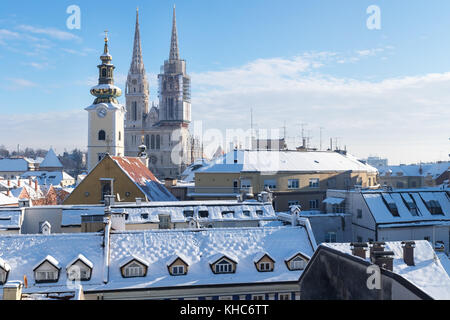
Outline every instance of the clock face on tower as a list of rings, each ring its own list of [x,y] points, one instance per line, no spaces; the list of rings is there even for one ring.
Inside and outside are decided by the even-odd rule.
[[[97,113],[98,117],[103,118],[105,117],[107,113],[107,109],[104,107],[100,107],[97,109]]]

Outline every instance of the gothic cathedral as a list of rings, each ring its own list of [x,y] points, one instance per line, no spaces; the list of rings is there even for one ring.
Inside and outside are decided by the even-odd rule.
[[[89,129],[88,136],[88,169],[90,172],[103,157],[107,153],[113,156],[124,156],[125,147],[124,146],[124,128],[125,108],[119,103],[117,99],[122,93],[121,89],[114,85],[114,72],[115,66],[111,63],[112,57],[109,53],[107,34],[105,37],[104,52],[100,57],[102,63],[98,65],[99,73],[99,80],[98,85],[93,87],[90,92],[96,98],[93,104],[84,109],[89,112],[88,119],[88,125]]]
[[[137,11],[133,52],[131,65],[128,75],[125,92],[126,102],[125,136],[125,156],[137,156],[139,146],[143,144],[147,147],[147,151],[149,158],[149,168],[158,178],[175,178],[180,175],[187,166],[193,161],[192,152],[193,147],[189,132],[189,125],[191,121],[190,78],[186,73],[186,61],[180,59],[176,23],[175,7],[174,6],[172,32],[169,59],[165,61],[158,76],[159,84],[159,106],[149,105],[150,98],[149,85],[143,61],[139,23],[139,13]]]

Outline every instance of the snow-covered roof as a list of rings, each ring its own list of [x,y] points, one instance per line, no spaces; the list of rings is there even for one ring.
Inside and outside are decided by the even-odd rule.
[[[231,200],[215,201],[185,201],[163,202],[151,202],[138,205],[135,203],[118,203],[112,206],[113,209],[124,209],[128,216],[126,224],[159,223],[159,215],[169,215],[172,222],[189,222],[191,218],[184,215],[189,211],[193,214],[193,218],[201,222],[214,221],[256,220],[260,221],[277,219],[275,211],[270,203],[253,202],[245,202],[241,203]],[[81,217],[84,215],[104,215],[104,206],[98,205],[78,205],[76,206],[61,206],[62,210],[62,226],[74,226],[81,225]],[[200,211],[208,211],[208,217],[204,218],[200,216]],[[222,214],[226,212],[234,212],[234,214]],[[250,216],[246,216],[247,212]]]
[[[206,167],[198,169],[197,172],[229,173],[250,172],[285,172],[336,171],[340,172],[345,171],[361,171],[377,173],[377,169],[369,165],[363,163],[349,154],[343,155],[336,152],[316,152],[284,151],[274,151],[237,150],[228,153],[213,161]]]
[[[299,251],[311,256],[313,252],[305,227],[287,227],[265,228],[258,227],[256,228],[210,229],[199,231],[176,230],[160,231],[122,232],[111,234],[111,240],[110,281],[105,285],[105,289],[124,288],[149,288],[154,287],[204,285],[243,283],[263,283],[275,281],[297,281],[302,271],[289,271],[283,261],[292,249]],[[149,261],[149,272],[145,278],[123,278],[120,274],[120,263],[124,258],[134,254]],[[170,276],[167,270],[167,262],[172,256],[181,254],[191,260],[188,274],[182,277],[176,277]],[[222,254],[238,262],[235,274],[213,274],[209,265],[215,258],[219,259]],[[268,251],[275,261],[275,268],[273,272],[261,273],[256,270],[253,260],[256,253]]]
[[[395,191],[397,192],[364,192],[363,197],[369,208],[372,215],[377,223],[397,223],[431,221],[439,221],[446,220],[450,221],[450,200],[445,191],[432,191],[416,190],[415,192],[411,191],[407,192]],[[431,214],[425,202],[429,201],[434,200],[440,204],[443,214]],[[418,215],[413,215],[412,212],[408,209],[407,204],[412,199],[417,208]],[[398,216],[393,215],[386,204],[390,202],[395,205],[398,211]]]
[[[20,223],[22,214],[22,210],[20,209],[10,210],[12,209],[0,209],[0,230],[20,229]]]
[[[65,172],[63,171],[29,171],[24,173],[20,176],[22,179],[35,178],[38,180],[38,184],[41,185],[60,185],[61,181],[64,180],[73,180],[75,183],[75,179]]]
[[[8,159],[0,159],[0,172],[24,172],[28,171],[28,162],[26,159],[20,158],[14,159],[10,159],[6,158]]]
[[[61,266],[58,260],[56,260],[53,256],[49,255],[48,254],[45,258],[40,261],[33,267],[33,271],[37,268],[43,263],[46,261],[47,261],[60,270]]]
[[[94,267],[93,263],[82,254],[78,254],[76,257],[67,264],[66,269],[68,268],[77,261],[79,260],[92,269]]]
[[[99,233],[38,235],[24,235],[0,236],[0,257],[11,266],[9,280],[21,280],[26,274],[29,285],[25,292],[53,292],[65,289],[69,291],[67,287],[67,276],[65,270],[61,270],[58,283],[34,283],[33,268],[43,262],[42,256],[50,255],[62,265],[67,267],[80,253],[93,264],[91,279],[83,283],[84,292],[102,290],[129,289],[230,284],[246,283],[293,282],[298,280],[303,271],[289,271],[284,262],[293,250],[308,256],[312,256],[313,250],[305,227],[272,227],[208,229],[199,231],[179,230],[153,230],[114,232],[110,234],[109,248],[110,264],[104,269],[104,258],[103,235]],[[145,277],[133,278],[122,278],[120,267],[136,257],[148,264],[149,271]],[[226,255],[237,262],[236,272],[232,274],[213,274],[209,265],[211,258],[217,255]],[[173,277],[168,273],[167,262],[174,256],[178,256],[189,263],[189,272],[184,277]],[[258,272],[253,262],[255,255],[261,252],[269,252],[276,265],[273,272]],[[102,281],[104,271],[109,273],[107,284]]]
[[[122,169],[124,173],[130,177],[130,178],[137,186],[147,197],[151,201],[175,201],[177,200],[173,194],[169,192],[165,186],[160,183],[160,182],[153,174],[144,164],[139,158],[131,157],[111,157],[116,164]]]
[[[344,201],[346,200],[343,198],[327,197],[324,201],[323,199],[323,203],[332,204],[340,204]]]
[[[0,206],[5,206],[16,205],[18,204],[18,200],[16,197],[8,196],[5,194],[1,192],[0,193]]]
[[[181,175],[181,180],[185,182],[194,182],[195,180],[195,172],[202,168],[207,166],[210,163],[206,160],[204,159],[201,159],[197,160],[186,168]]]
[[[10,267],[8,263],[6,263],[1,257],[0,260],[0,268],[1,268],[7,272],[10,271]]]
[[[450,278],[435,253],[430,243],[425,240],[415,241],[414,256],[415,266],[407,266],[403,259],[403,249],[400,241],[392,242],[386,242],[385,251],[394,251],[393,271],[407,280],[435,299],[442,299],[446,300],[450,299]],[[342,252],[347,254],[352,255],[350,243],[323,243],[322,245]],[[366,260],[371,260],[368,253]]]
[[[141,257],[137,255],[133,254],[132,255],[123,259],[121,264],[120,265],[120,269],[128,264],[133,261],[137,261],[147,267],[149,266],[149,262]]]
[[[445,162],[429,163],[418,164],[402,165],[398,165],[384,166],[378,168],[380,176],[384,177],[387,173],[394,177],[397,176],[422,177],[431,176],[434,180],[445,172],[450,169],[450,161],[443,161]]]
[[[23,280],[25,274],[28,280],[28,289],[24,288],[24,292],[54,292],[63,289],[70,291],[67,287],[68,280],[65,270],[61,270],[59,280],[55,283],[35,283],[33,269],[44,261],[43,257],[50,256],[59,263],[59,267],[68,265],[74,258],[81,254],[91,261],[94,266],[91,277],[86,286],[98,284],[102,284],[103,264],[103,234],[95,233],[74,234],[28,235],[6,235],[0,236],[0,258],[9,264],[11,268],[8,280]]]
[[[44,159],[40,164],[40,168],[63,168],[63,166],[55,153],[52,148],[50,148],[46,155]]]

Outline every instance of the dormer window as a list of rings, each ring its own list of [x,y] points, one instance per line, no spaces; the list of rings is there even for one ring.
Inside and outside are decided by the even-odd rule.
[[[177,255],[173,256],[168,260],[167,265],[169,272],[172,276],[175,276],[186,275],[188,271],[189,265],[188,260],[189,262],[189,259],[183,255]]]
[[[218,273],[231,273],[233,268],[232,267],[232,263],[228,262],[227,260],[223,259],[215,265],[215,272]]]
[[[212,263],[210,263],[213,272],[216,274],[235,273],[236,269],[237,262],[233,260],[232,259],[222,255],[219,259],[213,259],[216,260]]]
[[[243,213],[244,216],[249,217],[250,217],[250,211],[248,210],[244,210]]]
[[[205,210],[206,211],[199,211],[198,213],[200,218],[208,218],[209,214],[209,212]]]
[[[233,218],[235,213],[234,211],[223,211],[222,213],[222,217],[225,218]]]
[[[93,263],[86,258],[86,257],[81,254],[80,254],[68,264],[66,268],[67,272],[67,276],[69,280],[74,281],[86,281],[90,280],[92,272],[93,267]]]
[[[10,269],[9,263],[8,265],[4,260],[0,258],[0,285],[2,285],[6,283],[7,281]]]
[[[285,261],[287,266],[290,271],[304,270],[309,260],[309,258],[305,256],[300,253],[298,253],[293,256]]]
[[[260,253],[262,254],[259,254],[255,257],[254,262],[256,267],[259,272],[272,272],[274,269],[275,261],[269,254],[265,253]]]
[[[189,218],[189,217],[193,217],[194,215],[194,211],[192,210],[184,210],[183,213],[184,217]]]
[[[125,278],[140,277],[145,277],[148,269],[148,263],[140,258],[135,257],[127,263],[122,266],[121,269],[122,276]]]
[[[34,275],[36,283],[42,283],[57,282],[59,278],[60,270],[61,268],[57,260],[51,256],[47,256],[33,268]]]

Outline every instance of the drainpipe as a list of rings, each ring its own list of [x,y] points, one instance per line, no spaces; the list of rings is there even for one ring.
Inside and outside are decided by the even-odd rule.
[[[110,217],[108,217],[105,225],[104,236],[104,262],[103,277],[103,281],[106,285],[109,279],[109,265],[110,245],[110,239],[111,225],[111,221]]]

